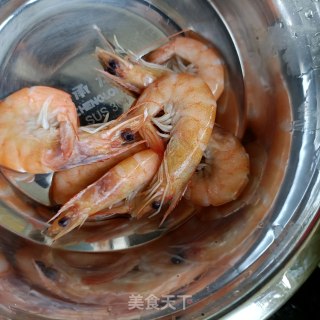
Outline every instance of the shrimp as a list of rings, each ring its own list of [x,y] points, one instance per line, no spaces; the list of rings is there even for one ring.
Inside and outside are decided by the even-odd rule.
[[[61,237],[82,224],[91,216],[105,208],[110,208],[115,205],[115,206],[123,200],[131,197],[139,190],[149,183],[157,171],[160,164],[160,156],[152,150],[144,150],[122,161],[111,169],[97,181],[90,185],[75,196],[66,203],[51,220],[52,224],[44,233],[55,240]]]
[[[0,103],[1,116],[0,121],[0,144],[1,148],[0,165],[9,169],[20,172],[37,173],[47,173],[112,157],[133,147],[135,143],[135,134],[143,124],[143,117],[139,116],[125,121],[118,119],[111,123],[105,128],[93,133],[84,132],[78,128],[78,118],[75,106],[71,99],[70,95],[60,90],[43,86],[36,86],[29,88],[24,88],[10,95]]]
[[[181,59],[185,60],[191,64],[187,67],[184,67],[182,62],[178,59],[178,64],[182,70],[184,72],[188,71],[202,78],[210,88],[216,100],[218,100],[222,93],[224,88],[224,68],[222,59],[215,48],[209,47],[201,41],[186,37],[179,36],[171,40],[166,44],[150,53],[147,56],[147,60],[155,64],[163,64],[175,56]]]
[[[132,215],[138,218],[148,212],[156,210],[156,214],[160,211],[163,205],[171,203],[165,214],[164,219],[174,208],[182,196],[193,173],[200,162],[209,141],[215,119],[216,111],[216,101],[209,88],[203,80],[192,75],[186,74],[171,74],[160,79],[147,87],[138,100],[136,105],[141,105],[145,104],[145,108],[137,109],[141,112],[147,113],[148,117],[152,117],[152,122],[158,130],[158,133],[169,140],[165,150],[163,159],[159,170],[146,191],[138,195],[134,200]],[[142,132],[145,136],[149,136],[148,128],[142,127]]]
[[[136,93],[140,93],[148,86],[156,80],[164,76],[174,72],[190,73],[200,77],[207,83],[217,101],[224,89],[224,68],[223,61],[216,49],[209,47],[202,42],[191,38],[183,37],[176,37],[168,43],[146,55],[147,61],[137,58],[133,59],[128,51],[126,58],[122,58],[118,55],[99,48],[96,49],[96,55],[104,69],[103,73],[109,78],[128,90]],[[173,69],[163,65],[163,64],[175,56],[177,57],[177,65]],[[181,59],[185,60],[191,64],[189,66],[185,66]]]
[[[63,204],[65,203],[82,190],[97,180],[109,170],[121,161],[137,152],[141,151],[146,148],[144,145],[140,144],[135,147],[119,155],[103,161],[81,166],[71,168],[71,169],[56,172],[53,177],[51,186],[50,191],[50,197],[53,203],[58,204]]]
[[[218,127],[214,127],[210,141],[204,153],[203,161],[199,165],[196,171],[193,175],[191,179],[186,192],[184,196],[195,204],[202,206],[218,206],[236,199],[247,184],[249,172],[249,159],[248,155],[238,139],[232,134]]]
[[[0,143],[2,151],[0,155],[0,165],[16,171],[35,173],[39,173],[51,171],[48,165],[48,156],[54,158],[58,166],[65,162],[71,155],[72,151],[72,147],[76,139],[76,131],[78,120],[76,109],[69,95],[62,91],[52,88],[41,86],[36,87],[24,88],[10,95],[4,100],[0,104],[1,115],[0,120]]]

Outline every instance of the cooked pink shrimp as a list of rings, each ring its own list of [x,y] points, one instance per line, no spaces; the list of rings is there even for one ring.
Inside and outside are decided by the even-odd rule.
[[[56,204],[63,204],[65,203],[82,190],[100,178],[109,170],[114,166],[126,158],[131,156],[136,153],[146,148],[144,144],[140,144],[129,150],[125,152],[106,160],[99,162],[93,163],[86,165],[76,167],[66,170],[61,171],[54,173],[51,185],[50,192],[52,202]]]
[[[139,195],[134,201],[132,215],[138,217],[153,210],[159,211],[164,204],[170,204],[169,208],[166,212],[164,218],[171,212],[182,196],[193,173],[200,162],[209,141],[215,119],[216,109],[216,101],[206,83],[201,79],[192,75],[186,74],[173,74],[163,77],[146,88],[138,100],[137,104],[145,107],[139,108],[137,112],[144,112],[150,118],[157,129],[151,129],[154,131],[159,130],[155,135],[159,134],[169,140],[164,154],[164,158],[157,174],[146,191]],[[140,131],[144,137],[152,136],[155,132],[149,132],[149,128],[144,126]]]
[[[97,57],[104,69],[104,74],[109,78],[128,90],[136,93],[140,93],[148,86],[156,80],[165,75],[175,72],[189,73],[194,74],[202,78],[210,88],[216,100],[221,96],[224,88],[224,64],[222,59],[215,48],[209,47],[201,41],[186,37],[176,37],[163,46],[153,51],[146,56],[147,61],[133,57],[129,51],[123,59],[117,54],[98,48],[96,50]],[[167,61],[176,56],[177,62],[173,69],[163,65]],[[181,59],[186,61],[191,64],[186,67]],[[120,50],[125,52],[125,48]]]
[[[35,87],[22,89],[10,95],[0,103],[1,116],[0,117],[0,142],[1,148],[0,161],[0,165],[17,171],[35,173],[43,173],[51,171],[49,163],[54,161],[57,166],[64,164],[71,155],[73,146],[76,139],[76,131],[78,119],[76,109],[69,95],[62,91],[52,88],[39,86]],[[50,157],[53,161],[48,161]]]
[[[199,165],[197,170],[193,175],[185,195],[185,197],[194,203],[201,206],[216,206],[221,205],[236,199],[247,184],[249,172],[249,159],[248,155],[238,139],[232,134],[218,127],[214,127],[210,141],[204,153],[203,161]]]
[[[147,62],[142,59],[138,59],[130,52],[119,46],[120,51],[126,54],[125,58],[121,58],[116,52],[112,53],[97,47],[96,54],[100,62],[104,69],[103,73],[109,78],[125,88],[135,92],[140,93],[152,83],[172,74],[177,71],[180,73],[194,73],[205,81],[211,90],[216,100],[219,98],[224,88],[224,67],[223,62],[216,50],[206,45],[201,41],[190,38],[179,37],[172,40],[166,45],[159,48],[147,55],[147,58],[153,63]],[[165,147],[161,139],[154,128],[154,124],[149,121],[146,121],[139,132],[147,142],[150,148],[159,153],[163,153]],[[160,64],[165,62],[174,56],[178,57],[180,70],[175,69],[174,71]],[[140,101],[140,110],[144,110],[143,106],[149,102],[148,101]],[[181,59],[186,60],[192,64],[188,67],[185,67]],[[158,107],[152,108],[156,113],[159,112]],[[151,105],[149,105],[149,114],[155,114],[151,112]],[[130,114],[139,114],[139,112],[133,112],[129,110]],[[139,106],[139,101],[135,107]],[[170,120],[167,117],[166,121]],[[185,49],[188,53],[184,52]]]
[[[46,173],[95,161],[105,159],[125,151],[134,146],[126,142],[134,142],[135,138],[134,134],[138,131],[144,121],[142,116],[130,119],[126,123],[121,119],[110,124],[107,128],[94,133],[78,131],[78,118],[75,106],[72,101],[70,95],[60,90],[43,86],[37,86],[29,88],[24,88],[10,95],[0,103],[1,114],[0,119],[0,144],[1,148],[0,165],[19,172],[40,173]]]
[[[224,70],[223,61],[216,49],[208,46],[201,41],[186,37],[179,36],[169,41],[168,43],[147,55],[147,60],[155,64],[163,64],[175,56],[188,62],[191,65],[184,67],[182,62],[178,59],[178,63],[181,67],[183,72],[190,72],[202,78],[210,88],[217,101],[224,89]]]
[[[49,236],[54,240],[56,240],[82,224],[91,216],[105,208],[109,208],[120,203],[123,199],[128,199],[134,194],[148,184],[157,171],[160,164],[160,156],[151,150],[144,150],[122,161],[111,169],[97,181],[90,185],[75,196],[62,207],[54,218],[52,224],[45,232]]]

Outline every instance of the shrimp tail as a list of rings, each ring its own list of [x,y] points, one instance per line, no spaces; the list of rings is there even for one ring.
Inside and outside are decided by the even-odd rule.
[[[159,169],[157,174],[152,180],[148,189],[142,192],[134,199],[136,205],[132,205],[133,208],[135,208],[131,214],[136,218],[139,219],[150,212],[150,207],[154,207],[156,211],[151,214],[150,218],[158,214],[161,210],[166,199],[167,194],[170,187],[167,164],[167,161],[164,159],[162,164]],[[162,186],[166,180],[167,184],[164,190],[163,190]],[[160,198],[162,199],[160,201],[156,200]]]
[[[177,205],[181,199],[187,188],[187,186],[179,192],[176,192],[172,198],[168,198],[168,194],[172,194],[171,190],[172,186],[170,183],[170,179],[167,166],[167,161],[163,159],[163,165],[160,167],[157,175],[152,182],[150,188],[143,193],[142,196],[146,201],[134,214],[137,219],[141,218],[145,213],[149,211],[150,206],[154,206],[155,204],[159,208],[149,217],[153,218],[152,217],[158,214],[166,203],[170,200],[170,204],[165,212],[160,224],[160,228],[168,216],[174,209]],[[159,196],[162,199],[158,202],[154,200],[159,198]],[[162,189],[161,185],[167,186],[163,189]],[[138,201],[140,202],[138,197]]]
[[[183,196],[186,190],[187,190],[187,186],[183,191],[175,194],[170,203],[170,205],[169,207],[164,214],[164,215],[160,223],[159,227],[161,227],[167,218],[172,212],[175,208]]]

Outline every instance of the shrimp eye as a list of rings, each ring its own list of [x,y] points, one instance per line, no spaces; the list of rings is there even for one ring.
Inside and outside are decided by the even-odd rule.
[[[151,205],[153,209],[158,210],[160,208],[161,204],[161,202],[159,201],[155,201],[151,203],[153,204]]]
[[[112,75],[115,75],[116,77],[117,73],[116,70],[119,66],[118,62],[116,60],[112,59],[108,61],[108,64],[106,68],[106,71]]]
[[[67,226],[69,222],[69,218],[65,217],[63,217],[59,220],[58,221],[58,225],[62,227],[66,227]]]
[[[135,141],[135,134],[130,130],[132,129],[125,129],[125,130],[121,132],[121,136],[124,141],[128,143]]]
[[[176,265],[184,263],[186,259],[186,256],[184,252],[181,251],[175,254],[171,257],[171,263],[176,264]]]
[[[171,258],[171,262],[174,264],[179,265],[177,264],[182,264],[184,261],[183,257],[177,256],[175,256]]]

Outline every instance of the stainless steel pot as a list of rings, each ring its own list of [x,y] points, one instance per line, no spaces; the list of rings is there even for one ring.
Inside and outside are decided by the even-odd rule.
[[[97,230],[89,226],[78,232],[79,245],[67,240],[55,248],[47,247],[37,231],[43,228],[47,214],[45,207],[36,205],[38,191],[33,189],[26,197],[1,176],[1,201],[0,222],[2,226],[0,250],[0,310],[4,317],[15,319],[78,319],[90,317],[94,319],[136,318],[151,319],[176,316],[182,319],[264,319],[285,302],[309,275],[319,260],[319,133],[319,90],[320,44],[319,2],[300,0],[245,0],[153,1],[72,0],[4,1],[0,2],[0,75],[0,96],[3,97],[23,86],[44,84],[56,86],[75,94],[78,86],[88,86],[91,96],[77,102],[81,122],[89,122],[94,118],[102,117],[102,106],[117,116],[130,102],[97,76],[92,55],[95,46],[103,44],[97,26],[105,36],[116,34],[121,44],[136,52],[153,45],[164,37],[189,28],[215,45],[222,52],[229,74],[224,98],[219,103],[218,122],[239,136],[243,141],[251,157],[251,174],[249,187],[235,203],[221,207],[202,210],[184,224],[151,243],[125,251],[107,252],[103,245],[108,237],[96,238]],[[108,99],[92,107],[86,103],[101,94],[101,90],[111,93]],[[152,296],[162,301],[155,306],[149,303]],[[132,305],[139,295],[144,305]],[[183,202],[178,213],[191,208]]]

